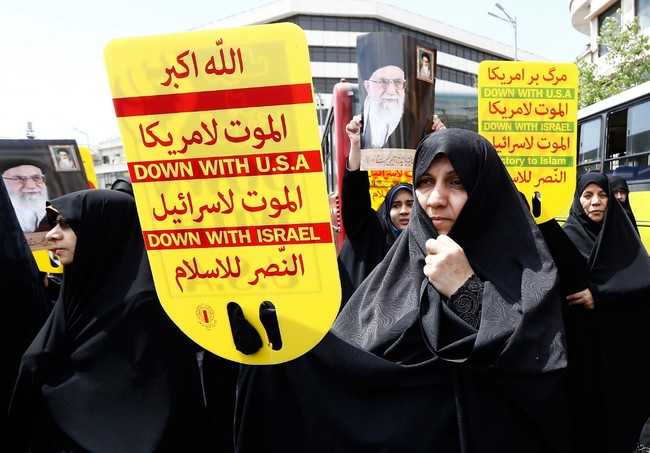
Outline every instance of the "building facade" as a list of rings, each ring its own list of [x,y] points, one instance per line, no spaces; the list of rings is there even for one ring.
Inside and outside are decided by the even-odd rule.
[[[304,30],[308,44],[315,95],[319,109],[328,109],[333,86],[343,78],[352,83],[357,82],[356,39],[358,35],[373,32],[391,32],[409,34],[428,43],[437,49],[436,85],[447,90],[473,90],[476,85],[479,62],[486,60],[514,60],[515,51],[513,47],[394,6],[372,1],[358,0],[315,2],[311,0],[280,0],[258,8],[203,25],[199,29],[216,29],[284,22],[294,23]],[[518,60],[547,61],[545,57],[518,50]]]
[[[93,162],[95,167],[95,171],[99,188],[109,188],[117,178],[127,176],[128,172],[126,160],[122,141],[119,137],[101,142],[93,150]]]
[[[650,0],[570,0],[569,6],[572,24],[575,29],[589,37],[589,43],[579,58],[598,63],[603,53],[603,49],[598,46],[597,39],[605,20],[610,17],[616,17],[617,11],[622,10],[620,19],[624,24],[638,16],[641,29],[644,33],[650,35]]]

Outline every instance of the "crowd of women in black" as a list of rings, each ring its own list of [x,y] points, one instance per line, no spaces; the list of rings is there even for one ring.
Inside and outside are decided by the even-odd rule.
[[[50,311],[28,248],[1,185],[3,273],[7,295],[2,304],[4,425],[9,427],[10,451],[81,451],[106,452],[184,451],[291,452],[632,452],[636,448],[650,412],[650,335],[650,260],[631,219],[631,211],[617,199],[606,175],[591,172],[579,177],[567,224],[561,229],[537,226],[491,143],[478,134],[460,129],[444,129],[428,135],[420,144],[414,157],[410,222],[389,238],[385,251],[355,286],[329,333],[313,350],[290,362],[269,366],[239,366],[202,351],[169,320],[157,299],[132,196],[112,190],[89,190],[66,195],[48,202],[49,238],[57,243],[57,252],[66,265],[59,299]]]

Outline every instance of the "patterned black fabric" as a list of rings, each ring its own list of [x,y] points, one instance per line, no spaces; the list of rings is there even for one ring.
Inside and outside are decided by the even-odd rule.
[[[444,301],[451,310],[464,321],[475,329],[478,329],[480,322],[481,309],[483,293],[483,283],[476,275],[472,275],[450,298]]]
[[[644,425],[641,431],[637,445],[633,453],[650,453],[650,415]]]

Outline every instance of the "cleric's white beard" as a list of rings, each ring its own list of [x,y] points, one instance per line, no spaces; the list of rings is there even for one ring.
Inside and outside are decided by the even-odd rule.
[[[26,194],[8,192],[22,230],[24,233],[34,232],[41,220],[45,217],[46,213],[45,209],[48,198],[47,188],[43,187],[40,194],[24,195]]]
[[[372,98],[368,96],[365,102],[365,111],[368,112],[368,118],[370,118],[371,142],[371,146],[375,148],[381,148],[385,143],[387,139],[396,128],[402,117],[404,109],[404,96],[399,97],[397,103],[385,103]]]

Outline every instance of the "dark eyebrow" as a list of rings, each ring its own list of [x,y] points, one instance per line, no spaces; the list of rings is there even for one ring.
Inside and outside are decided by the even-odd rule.
[[[455,173],[456,177],[458,175],[456,170],[454,169],[451,170],[446,172],[445,175],[445,176],[454,175]],[[427,172],[425,172],[419,177],[426,176],[432,176],[432,174]]]

